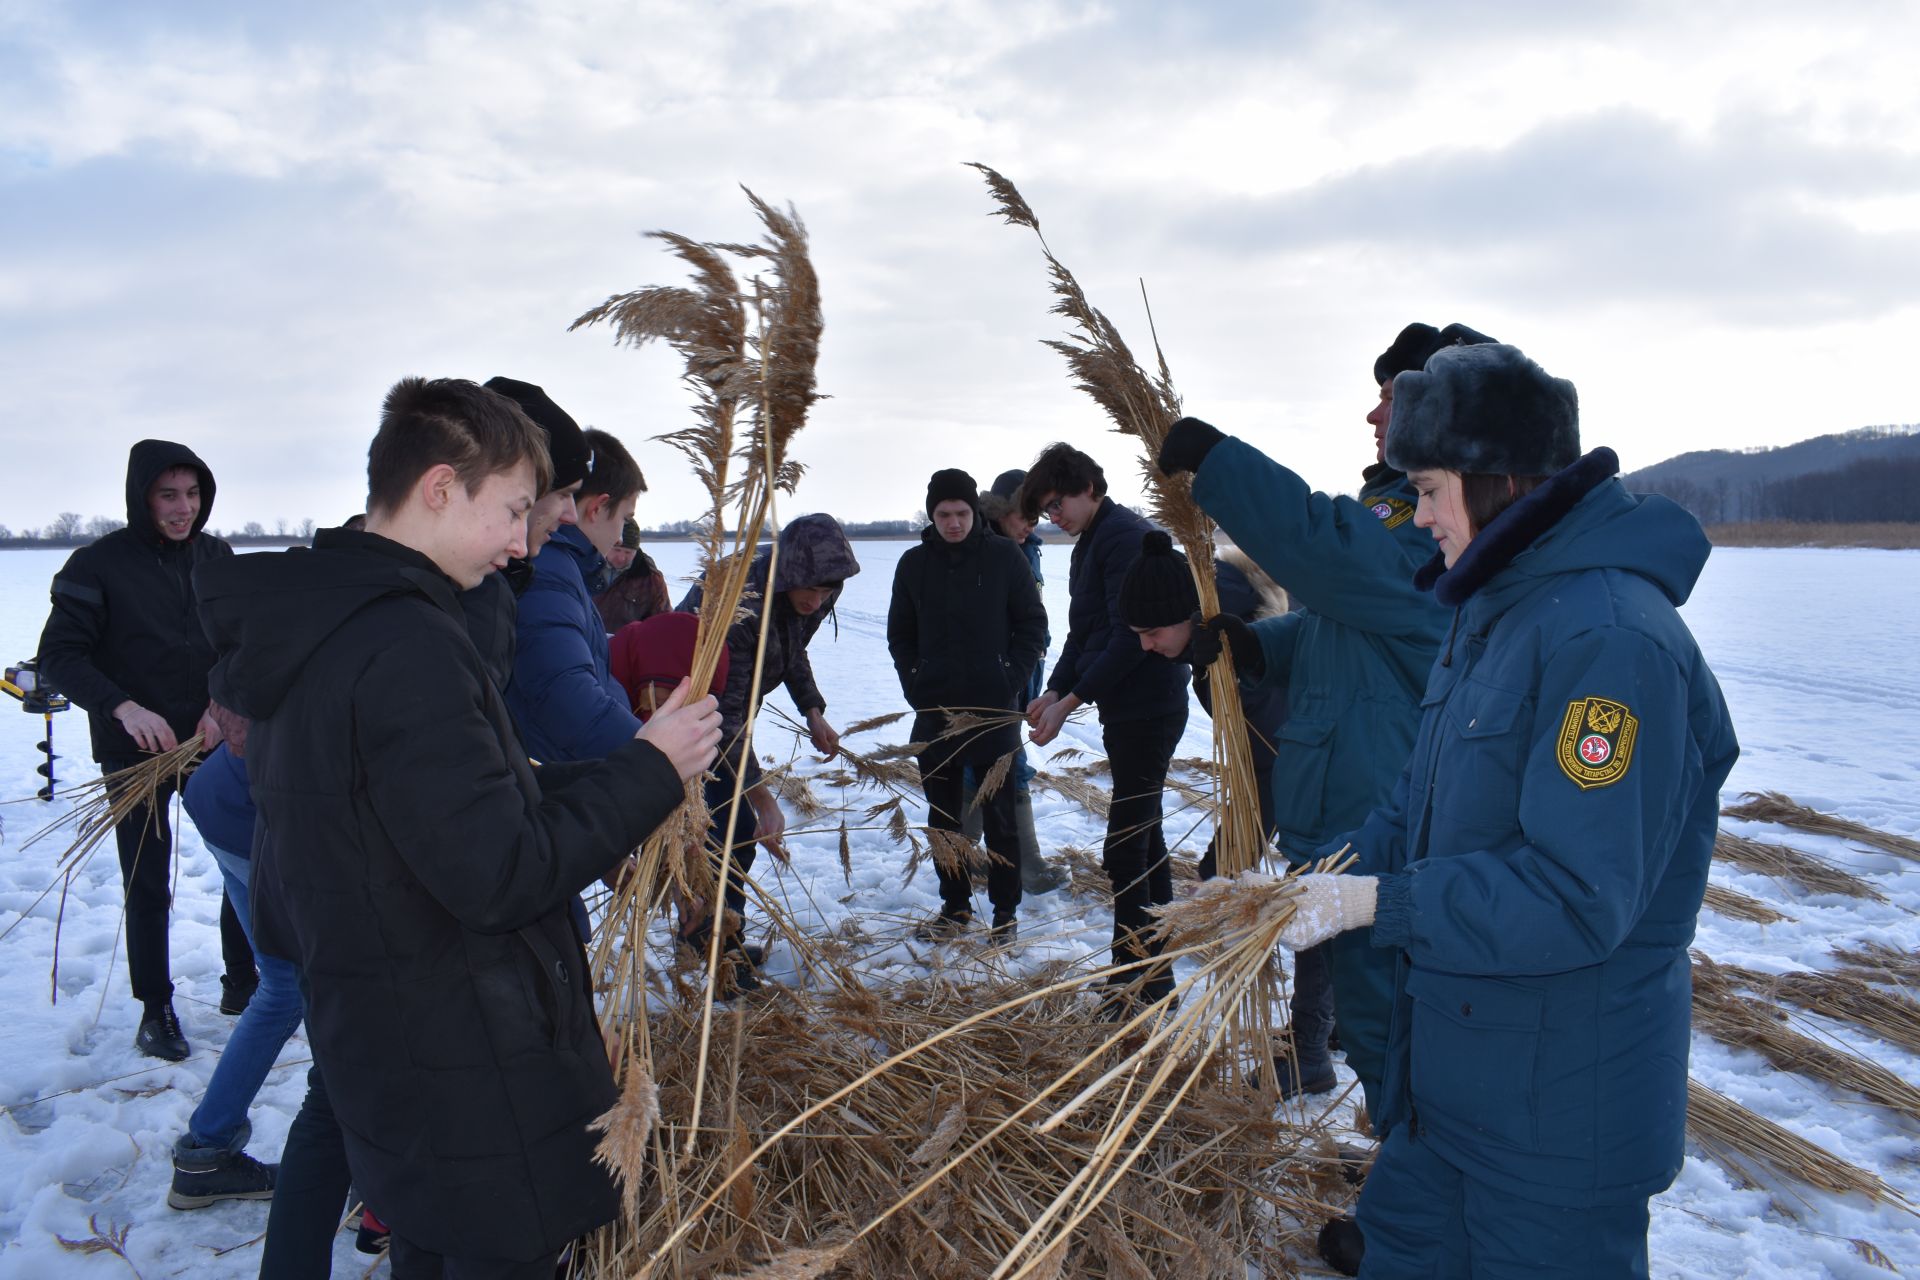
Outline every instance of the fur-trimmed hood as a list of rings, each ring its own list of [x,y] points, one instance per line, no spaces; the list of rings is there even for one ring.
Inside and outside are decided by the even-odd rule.
[[[1238,570],[1246,579],[1258,602],[1257,606],[1245,619],[1251,621],[1261,618],[1281,616],[1290,611],[1291,605],[1286,591],[1237,546],[1229,545],[1216,548],[1216,561]]]

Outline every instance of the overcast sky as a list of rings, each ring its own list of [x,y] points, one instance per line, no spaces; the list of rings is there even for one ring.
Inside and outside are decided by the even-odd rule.
[[[1371,362],[1406,321],[1463,322],[1517,345],[1580,388],[1584,443],[1614,445],[1629,470],[1688,449],[1772,445],[1869,424],[1920,421],[1920,74],[1920,7],[1902,0],[1645,4],[1016,1],[601,3],[61,4],[0,0],[0,374],[8,477],[0,524],[38,527],[61,511],[122,515],[125,450],[143,436],[189,442],[219,477],[215,524],[340,519],[363,506],[365,452],[384,390],[400,375],[512,376],[541,384],[582,423],[613,431],[634,449],[652,486],[639,511],[647,525],[696,515],[697,495],[677,455],[647,439],[687,420],[672,355],[616,348],[605,332],[566,333],[570,320],[610,293],[682,279],[647,229],[734,241],[758,234],[739,185],[796,207],[810,229],[827,315],[819,406],[793,451],[810,468],[795,508],[866,519],[911,515],[932,469],[958,464],[986,481],[1063,437],[1101,458],[1124,499],[1137,493],[1132,453],[1037,340],[1058,334],[1034,237],[990,219],[977,159],[1021,186],[1055,250],[1139,347],[1147,346],[1140,277],[1186,409],[1246,438],[1325,488],[1351,492],[1370,453]]]

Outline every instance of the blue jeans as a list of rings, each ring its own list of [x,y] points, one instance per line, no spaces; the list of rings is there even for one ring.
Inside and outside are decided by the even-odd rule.
[[[286,1041],[303,1020],[304,1007],[294,966],[288,961],[259,953],[256,947],[255,956],[260,975],[259,985],[245,1011],[241,1014],[210,1079],[205,1096],[190,1118],[187,1136],[182,1141],[186,1147],[240,1149],[248,1134],[247,1111]],[[227,895],[251,943],[251,922],[249,896],[250,858],[207,845],[221,871]]]

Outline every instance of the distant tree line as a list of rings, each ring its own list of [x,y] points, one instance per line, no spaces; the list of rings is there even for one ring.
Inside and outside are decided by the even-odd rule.
[[[1731,484],[1722,478],[1708,485],[1684,479],[1645,481],[1634,486],[1643,491],[1661,493],[1683,506],[1705,525],[1780,520],[1822,523],[1893,522],[1920,522],[1920,458],[1864,459],[1837,469],[1771,480]]]
[[[917,536],[929,521],[924,512],[916,512],[911,518],[903,519],[867,521],[841,521],[842,526],[850,539]],[[643,536],[674,538],[689,538],[702,535],[703,529],[700,520],[683,519],[643,529]],[[726,536],[732,536],[732,531],[727,531]]]
[[[85,519],[77,513],[63,511],[47,526],[16,531],[0,524],[0,547],[75,547],[86,544],[124,527],[125,521],[101,516]],[[247,522],[237,531],[208,528],[208,532],[235,545],[267,545],[296,541],[311,541],[315,528],[315,521],[309,518],[292,527],[286,519],[277,520],[271,531],[258,521]]]

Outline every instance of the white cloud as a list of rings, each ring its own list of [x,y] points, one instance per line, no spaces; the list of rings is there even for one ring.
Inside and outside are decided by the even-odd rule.
[[[1057,332],[1031,236],[993,223],[970,158],[996,164],[1027,191],[1055,248],[1138,342],[1137,277],[1146,276],[1173,369],[1192,409],[1255,438],[1323,485],[1346,487],[1365,458],[1366,368],[1405,320],[1463,320],[1517,342],[1581,384],[1589,435],[1631,454],[1783,440],[1920,414],[1888,375],[1912,341],[1920,93],[1906,64],[1920,21],[1904,4],[1711,4],[1552,7],[1497,0],[1446,6],[1087,3],[617,4],[570,2],[407,10],[350,3],[319,13],[137,9],[96,28],[82,9],[0,8],[0,345],[16,368],[14,434],[72,449],[71,484],[10,499],[7,524],[38,524],[59,510],[117,511],[124,445],[169,433],[201,446],[222,474],[221,521],[336,516],[357,507],[364,448],[383,387],[402,373],[510,374],[543,383],[577,416],[638,440],[681,421],[673,362],[563,329],[605,294],[676,275],[639,231],[662,226],[717,240],[755,234],[738,182],[797,206],[812,230],[828,313],[821,408],[798,450],[811,467],[800,505],[867,517],[911,512],[929,470],[958,461],[987,477],[1063,434],[1085,443],[1132,483],[1127,453],[1036,340]],[[640,444],[650,520],[693,513],[672,454]]]

